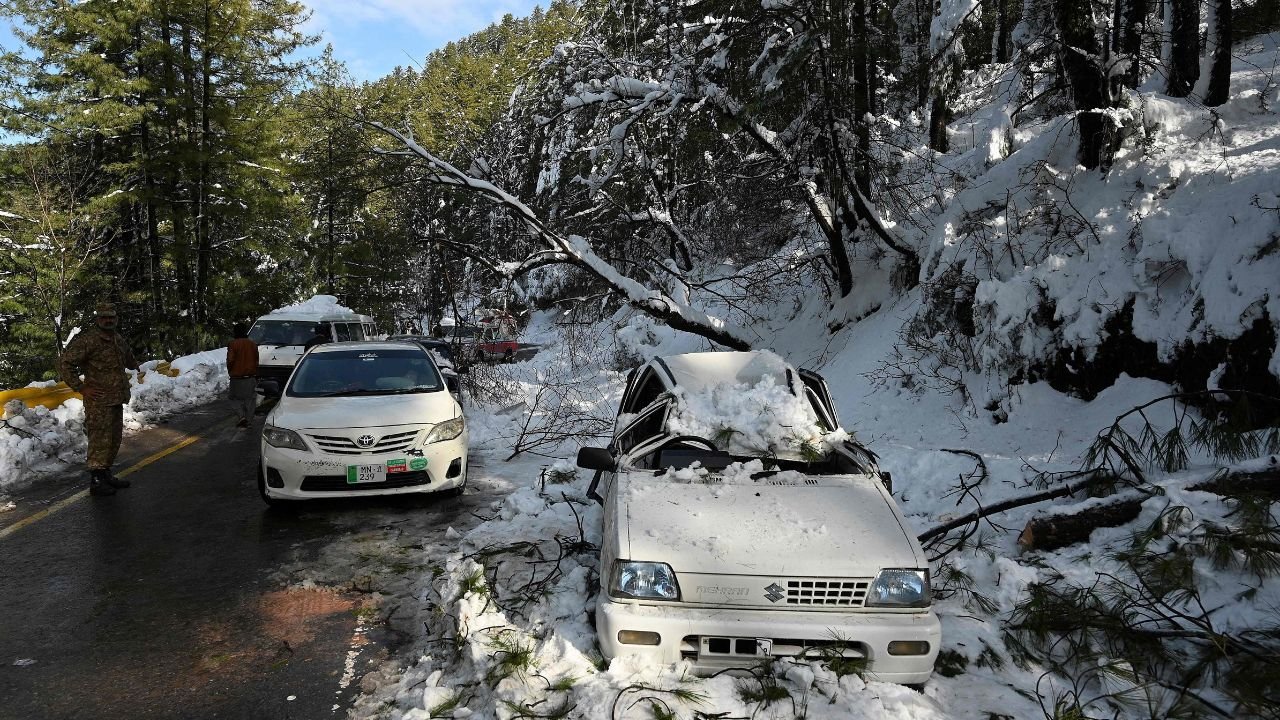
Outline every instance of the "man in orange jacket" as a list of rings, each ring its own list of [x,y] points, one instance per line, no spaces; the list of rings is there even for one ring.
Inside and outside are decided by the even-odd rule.
[[[248,427],[256,406],[256,382],[259,358],[258,347],[248,336],[247,327],[242,323],[236,323],[233,330],[234,338],[228,346],[226,364],[230,380],[229,397],[239,418],[238,427]]]

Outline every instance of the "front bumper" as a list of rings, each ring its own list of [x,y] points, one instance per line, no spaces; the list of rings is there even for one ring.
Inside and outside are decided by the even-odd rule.
[[[404,452],[354,455],[335,455],[316,450],[310,438],[305,441],[314,448],[309,451],[278,448],[262,440],[260,444],[266,494],[273,499],[299,500],[332,497],[355,497],[439,492],[464,486],[467,476],[467,462],[468,434],[466,430],[456,439],[434,443],[417,448],[423,454],[417,455]],[[425,467],[387,475],[386,482],[351,484],[346,481],[348,465],[385,464],[392,460],[410,462],[425,460]]]
[[[931,675],[941,639],[940,621],[932,611],[904,613],[884,612],[835,613],[795,611],[771,611],[655,605],[613,601],[602,596],[596,607],[596,622],[600,646],[605,657],[638,656],[657,664],[671,664],[683,659],[691,662],[698,674],[709,674],[730,667],[752,667],[765,657],[791,657],[819,659],[833,655],[867,659],[867,679],[906,684],[923,684]],[[889,655],[888,644],[894,641],[924,641],[930,643],[927,655]],[[658,645],[622,644],[618,639],[619,630],[657,633],[661,639]]]

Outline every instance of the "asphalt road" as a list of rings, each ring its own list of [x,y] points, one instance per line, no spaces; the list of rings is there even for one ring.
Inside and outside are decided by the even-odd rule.
[[[466,510],[492,500],[473,490],[461,499],[328,501],[291,515],[268,510],[258,497],[254,481],[261,416],[250,430],[234,428],[224,407],[208,407],[184,415],[163,426],[127,438],[117,472],[194,435],[199,438],[129,474],[134,486],[111,497],[76,496],[85,486],[82,475],[48,483],[14,498],[16,509],[0,514],[0,606],[9,609],[0,615],[0,718],[344,718],[359,688],[359,678],[395,652],[407,638],[400,632],[379,632],[368,590],[354,583],[327,586],[293,582],[326,557],[352,555],[336,547],[383,535],[414,549],[442,539],[446,526],[466,527]]]

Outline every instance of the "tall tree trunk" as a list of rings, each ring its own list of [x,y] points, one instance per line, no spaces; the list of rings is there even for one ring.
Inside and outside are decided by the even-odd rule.
[[[1111,160],[1114,133],[1110,119],[1102,110],[1111,106],[1106,73],[1096,59],[1101,54],[1089,0],[1055,0],[1056,22],[1060,36],[1058,59],[1061,71],[1069,88],[1074,107],[1078,112],[1076,116],[1080,139],[1078,161],[1085,167],[1091,169],[1108,167]]]
[[[1168,65],[1167,94],[1176,97],[1185,97],[1191,94],[1199,74],[1199,0],[1164,0],[1171,4],[1168,16],[1169,25],[1166,29],[1170,42]]]
[[[1208,40],[1206,49],[1208,70],[1208,77],[1202,97],[1205,105],[1212,107],[1220,106],[1229,99],[1230,87],[1232,35],[1232,10],[1230,0],[1208,0],[1210,22],[1207,35]]]
[[[1124,84],[1131,88],[1136,88],[1141,80],[1142,74],[1141,56],[1142,52],[1142,39],[1146,18],[1150,10],[1148,0],[1120,0],[1118,4],[1122,7],[1121,23],[1118,32],[1118,52],[1126,57],[1128,64],[1123,76]]]
[[[200,65],[201,90],[200,95],[200,117],[201,121],[198,151],[198,178],[195,198],[197,217],[197,269],[196,286],[197,290],[193,315],[197,323],[203,325],[208,316],[208,299],[212,269],[212,243],[208,197],[211,181],[212,130],[211,126],[212,90],[212,57],[213,49],[211,9],[209,0],[203,2],[202,33],[203,44],[201,48]]]
[[[929,148],[937,152],[944,153],[949,150],[949,143],[946,131],[948,123],[949,110],[943,93],[940,89],[935,91],[929,111]]]
[[[155,161],[150,129],[150,122],[144,119],[141,126],[141,135],[142,155],[141,164],[146,195],[144,208],[146,226],[149,288],[151,297],[150,310],[152,317],[160,317],[163,313],[164,305],[162,275],[162,252],[158,227],[158,205],[157,201],[158,189],[153,166]]]
[[[1009,24],[1009,11],[1008,6],[1009,0],[996,0],[997,8],[996,36],[994,44],[994,63],[1006,63],[1010,61],[1009,46],[1009,35],[1011,31]]]

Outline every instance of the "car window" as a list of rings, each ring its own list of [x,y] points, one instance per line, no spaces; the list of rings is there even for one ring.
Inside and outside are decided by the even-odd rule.
[[[313,335],[314,321],[258,320],[249,331],[249,338],[259,345],[273,345],[277,346],[298,345],[304,345]]]
[[[350,325],[346,323],[335,323],[334,327],[337,341],[349,341],[353,339],[350,330]]]
[[[393,348],[378,348],[332,352],[313,352],[305,356],[290,381],[286,394],[297,397],[396,394],[440,391],[444,384],[432,361],[422,350]]]
[[[809,399],[819,417],[827,422],[833,429],[840,426],[840,422],[826,382],[821,376],[812,371],[801,369],[798,374],[805,388],[813,393]]]
[[[833,432],[837,426],[815,392],[811,388],[805,387],[805,395],[817,418],[819,428],[826,432]]]
[[[362,341],[368,339],[368,335],[365,333],[365,329],[363,325],[359,323],[352,323],[348,325],[352,340]]]
[[[635,413],[651,404],[666,389],[651,366],[644,370],[632,394],[624,400],[620,413]]]
[[[665,426],[665,419],[671,403],[660,403],[647,410],[627,426],[618,436],[616,442],[617,450],[624,455],[632,449],[661,434]]]

